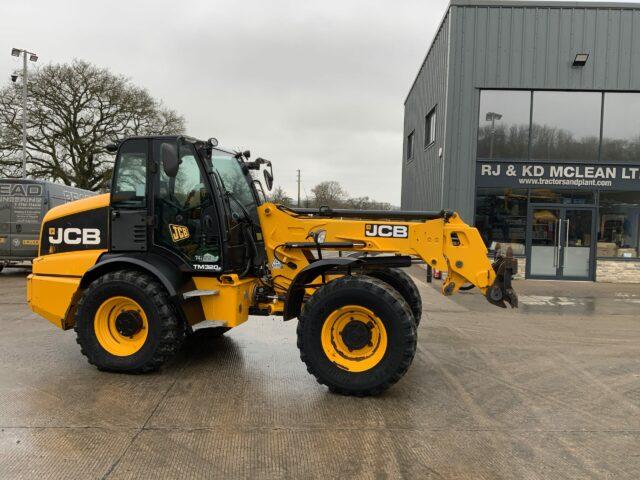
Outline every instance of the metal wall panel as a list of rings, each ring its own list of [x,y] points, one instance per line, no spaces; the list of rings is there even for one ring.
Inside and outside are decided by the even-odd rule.
[[[434,168],[420,167],[422,149],[417,148],[416,167],[403,169],[403,183],[402,208],[453,208],[458,210],[467,222],[473,221],[475,186],[474,171],[479,100],[479,92],[481,88],[640,91],[640,8],[635,5],[532,2],[525,4],[510,2],[476,2],[453,0],[446,18],[446,27],[450,29],[446,131],[444,165],[445,177],[442,206],[436,196],[437,184],[432,176]],[[430,62],[428,57],[405,104],[405,134],[415,127],[417,138],[422,139],[419,120],[425,109],[424,85],[446,85],[447,72],[442,69],[442,62]],[[572,68],[572,61],[578,52],[590,53],[586,67]],[[437,51],[442,41],[442,27],[429,55]],[[426,185],[429,189],[428,194],[419,189]]]
[[[437,210],[441,208],[442,176],[443,161],[439,154],[439,149],[444,147],[446,108],[445,100],[448,64],[448,48],[449,20],[447,15],[443,21],[405,102],[404,131],[401,205],[403,209]],[[436,141],[430,147],[424,148],[425,128],[425,116],[436,105]],[[407,137],[411,131],[415,131],[414,138],[414,158],[410,161],[406,161]]]

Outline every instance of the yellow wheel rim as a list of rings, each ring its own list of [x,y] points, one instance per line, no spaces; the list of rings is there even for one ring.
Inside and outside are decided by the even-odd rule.
[[[94,328],[97,339],[101,346],[109,353],[116,356],[129,356],[140,350],[146,341],[148,333],[148,320],[143,308],[135,301],[125,296],[117,296],[108,299],[101,304],[96,313],[94,320]]]
[[[321,341],[322,347],[328,359],[341,368],[353,372],[362,372],[370,369],[377,365],[383,358],[387,349],[387,333],[382,320],[369,309],[356,305],[348,305],[333,311],[324,322],[321,333]]]

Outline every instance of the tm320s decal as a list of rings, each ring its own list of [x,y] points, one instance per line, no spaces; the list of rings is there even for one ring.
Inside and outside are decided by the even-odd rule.
[[[401,225],[379,224],[365,224],[365,236],[368,237],[397,238],[408,238],[409,234],[408,225]]]

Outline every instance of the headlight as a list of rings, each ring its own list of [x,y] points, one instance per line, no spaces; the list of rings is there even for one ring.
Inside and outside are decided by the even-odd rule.
[[[318,243],[324,243],[326,238],[326,231],[324,230],[318,230],[316,238]]]

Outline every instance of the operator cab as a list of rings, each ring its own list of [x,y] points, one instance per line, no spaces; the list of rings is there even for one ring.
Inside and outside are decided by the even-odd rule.
[[[110,253],[138,252],[140,256],[159,255],[172,260],[184,273],[212,274],[235,273],[240,275],[257,274],[264,264],[266,256],[256,207],[264,201],[264,191],[259,181],[253,179],[250,170],[258,170],[262,164],[271,164],[261,159],[249,162],[249,152],[234,153],[218,148],[216,140],[202,141],[182,136],[128,138],[118,145],[111,192]],[[272,176],[268,171],[265,180]]]

